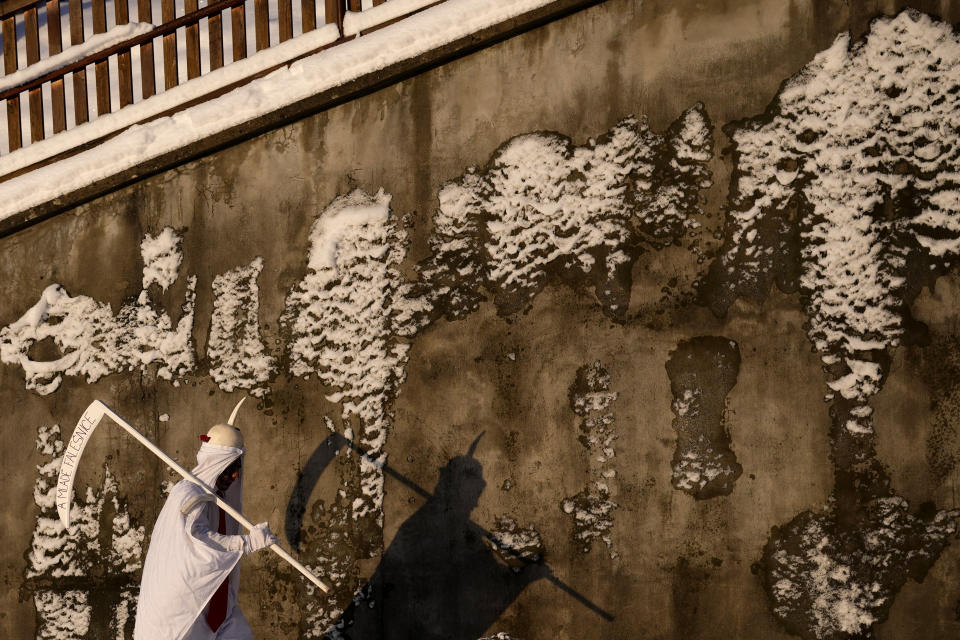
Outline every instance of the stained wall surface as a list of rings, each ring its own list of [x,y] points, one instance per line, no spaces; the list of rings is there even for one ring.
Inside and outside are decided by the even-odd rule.
[[[238,421],[246,439],[244,512],[255,522],[266,520],[288,548],[335,586],[330,597],[311,592],[298,575],[267,552],[244,559],[240,602],[257,638],[525,638],[956,638],[960,632],[960,547],[956,543],[960,395],[960,278],[954,270],[957,194],[960,58],[952,29],[960,11],[948,2],[612,0],[300,121],[122,189],[0,240],[0,369],[2,521],[0,635],[6,638],[131,638],[143,555],[173,474],[121,429],[104,420],[83,455],[74,510],[81,527],[68,534],[57,523],[51,492],[64,444],[90,401],[101,399],[189,468],[201,434],[249,395]],[[834,44],[848,30],[861,51]],[[896,60],[869,57],[874,49],[898,51]]]

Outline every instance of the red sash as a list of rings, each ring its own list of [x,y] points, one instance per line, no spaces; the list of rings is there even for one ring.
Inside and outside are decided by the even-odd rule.
[[[206,618],[207,623],[211,630],[216,632],[226,618],[228,600],[229,584],[229,574],[219,586],[210,601]],[[221,535],[226,533],[226,515],[223,509],[218,506],[219,514],[219,520],[218,531]]]

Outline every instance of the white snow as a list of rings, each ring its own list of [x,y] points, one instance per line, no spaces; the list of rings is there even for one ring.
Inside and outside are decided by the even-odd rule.
[[[380,190],[374,197],[358,190],[334,200],[319,216],[311,229],[308,274],[288,295],[280,324],[290,329],[289,370],[293,375],[306,377],[314,374],[334,392],[327,399],[342,403],[344,422],[354,415],[363,424],[357,442],[370,454],[361,458],[361,495],[354,497],[353,518],[372,516],[382,523],[384,445],[390,425],[389,405],[404,379],[409,339],[423,324],[429,304],[414,295],[398,269],[406,254],[407,234],[394,222],[389,206],[391,197]]]
[[[116,633],[115,640],[127,640],[127,635],[125,628],[129,620],[134,616],[137,603],[138,591],[130,590],[124,590],[121,594],[121,600],[116,606],[113,617],[112,626]]]
[[[268,392],[267,382],[276,369],[276,359],[269,354],[261,336],[259,321],[259,290],[257,279],[263,267],[263,259],[258,257],[247,267],[240,267],[218,276],[213,281],[214,306],[207,349],[207,357],[210,363],[210,375],[223,391],[231,392],[238,388],[248,390],[254,397],[264,397]]]
[[[380,191],[378,198],[367,205],[355,204],[335,210],[330,209],[316,221],[310,237],[317,239],[312,243],[309,254],[308,268],[314,271],[329,271],[334,275],[338,275],[336,260],[338,247],[353,229],[367,225],[383,225],[389,217],[389,204],[391,197]],[[386,245],[381,252],[386,253]]]
[[[842,357],[849,369],[828,384],[844,397],[865,404],[882,386],[882,375],[877,366],[865,361],[859,352],[897,347],[903,331],[904,279],[908,251],[918,244],[930,259],[945,265],[960,253],[960,196],[955,187],[960,167],[960,97],[953,88],[960,84],[960,38],[948,24],[911,10],[892,17],[875,20],[864,41],[852,46],[849,34],[842,34],[785,86],[770,117],[743,126],[732,135],[737,146],[739,175],[732,209],[733,245],[722,259],[729,265],[740,259],[744,283],[753,282],[765,265],[754,256],[776,250],[761,229],[761,221],[768,213],[784,211],[795,199],[805,203],[805,217],[799,224],[802,235],[802,288],[808,300],[809,336],[828,364]],[[909,189],[919,204],[916,215],[890,216],[883,209]],[[873,429],[865,415],[850,422],[859,432]]]
[[[615,488],[612,481],[617,475],[611,461],[616,457],[613,443],[617,438],[614,415],[610,411],[619,394],[610,390],[610,375],[600,361],[578,368],[575,385],[577,392],[571,396],[571,407],[575,414],[584,418],[579,427],[580,441],[588,451],[590,482],[581,492],[561,501],[561,509],[574,518],[574,539],[579,542],[584,553],[589,552],[593,541],[598,539],[604,542],[608,548],[612,547],[613,512],[619,505],[611,498]],[[617,552],[610,551],[611,557],[617,557]]]
[[[525,528],[520,528],[515,520],[509,516],[501,516],[496,519],[496,524],[491,532],[491,536],[496,545],[495,550],[503,555],[508,564],[512,564],[520,560],[527,562],[537,562],[543,554],[544,546],[541,536],[531,523]]]
[[[547,4],[553,0],[500,0],[494,4],[485,0],[449,0],[382,29],[311,56],[219,97],[170,116],[131,128],[91,150],[0,184],[0,219],[48,201],[140,163],[386,67],[420,55],[448,43]],[[0,175],[9,172],[129,125],[247,76],[256,69],[268,67],[332,41],[338,37],[335,25],[332,32],[326,27],[268,49],[155,97],[0,158]]]
[[[475,308],[482,296],[477,291],[481,285],[513,301],[511,312],[521,310],[547,281],[549,265],[558,263],[564,268],[587,273],[597,269],[612,281],[641,240],[655,244],[674,240],[698,226],[698,191],[711,183],[704,164],[712,155],[711,129],[699,103],[682,114],[665,136],[652,132],[643,118],[627,117],[599,139],[577,147],[563,136],[543,132],[516,136],[497,151],[484,174],[471,170],[442,188],[430,243],[434,255],[423,273],[438,297],[449,305],[448,316],[459,317]]]
[[[348,11],[344,17],[343,31],[346,37],[354,35],[373,27],[421,9],[437,2],[439,0],[391,0],[380,5],[358,12]]]
[[[631,212],[624,199],[626,178],[640,163],[641,135],[632,121],[620,125],[611,136],[610,148],[579,148],[574,151],[568,140],[547,134],[530,134],[516,138],[497,154],[489,177],[491,194],[485,208],[492,219],[486,224],[491,240],[485,247],[491,259],[488,277],[502,288],[525,289],[538,283],[545,277],[544,267],[558,258],[568,255],[586,272],[594,265],[588,251],[603,247],[616,251],[628,238],[628,222]]]
[[[36,640],[71,640],[84,637],[89,629],[92,608],[88,601],[88,592],[77,590],[71,590],[59,592],[55,591],[42,590],[36,592],[34,596],[34,603],[40,623],[37,632]]]
[[[699,492],[712,480],[722,475],[730,476],[734,472],[725,457],[711,450],[707,449],[684,452],[677,464],[673,468],[671,474],[671,480],[675,488],[693,493]]]
[[[682,396],[675,396],[673,403],[673,409],[678,417],[694,417],[699,414],[700,398],[702,391],[699,387],[692,389],[688,388],[683,390]]]
[[[87,589],[94,588],[97,580],[127,575],[130,586],[140,568],[145,530],[132,524],[126,504],[117,498],[118,486],[108,467],[104,466],[104,483],[98,492],[88,486],[84,498],[78,490],[71,508],[72,530],[67,531],[58,517],[56,507],[56,480],[64,448],[59,424],[51,427],[39,426],[36,447],[47,460],[37,467],[38,475],[33,496],[39,512],[27,557],[26,579],[39,581],[33,597],[38,619],[37,638],[48,640],[71,640],[87,633],[93,609],[88,590],[76,587],[86,585]],[[132,589],[125,589],[122,600],[112,613],[113,627],[121,629],[132,610],[135,595]],[[105,503],[108,499],[112,503],[114,518],[111,527],[111,547],[102,550],[99,542]],[[58,587],[58,579],[71,578],[71,588]]]
[[[908,577],[922,576],[926,569],[939,555],[957,529],[958,510],[940,511],[931,519],[920,519],[911,514],[907,502],[897,495],[866,502],[857,528],[840,536],[836,534],[836,522],[827,510],[817,515],[807,511],[779,530],[779,534],[773,538],[774,548],[768,560],[775,615],[802,624],[818,639],[835,638],[846,635],[869,637],[874,625]]]
[[[21,366],[25,372],[26,386],[44,396],[59,388],[64,375],[83,376],[91,383],[110,373],[143,369],[154,364],[158,365],[157,376],[170,381],[193,369],[195,361],[192,339],[196,276],[189,278],[181,317],[175,327],[167,312],[152,301],[146,287],[155,282],[164,288],[173,282],[170,270],[181,263],[178,235],[165,231],[154,237],[147,235],[142,245],[144,287],[136,301],[126,304],[115,314],[108,303],[101,303],[87,296],[72,297],[58,284],[49,285],[41,295],[39,301],[18,320],[0,329],[0,361]],[[32,359],[29,352],[34,345],[48,339],[55,344],[62,356],[54,360],[42,361]]]
[[[179,249],[180,239],[171,227],[166,227],[154,237],[147,233],[141,244],[141,252],[144,262],[142,286],[145,291],[153,283],[158,284],[164,292],[175,282],[182,260],[182,253]]]

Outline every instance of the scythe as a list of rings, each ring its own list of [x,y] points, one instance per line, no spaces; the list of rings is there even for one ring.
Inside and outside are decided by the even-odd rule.
[[[253,529],[254,525],[238,511],[219,498],[214,491],[185,469],[136,429],[101,401],[95,400],[88,407],[79,421],[70,439],[66,444],[60,468],[56,490],[56,501],[59,517],[67,529],[70,525],[70,511],[72,503],[74,479],[84,448],[103,417],[108,416],[181,476],[197,485],[213,498],[222,509],[248,530]],[[269,548],[295,568],[325,593],[330,589],[308,569],[277,544],[273,544]]]

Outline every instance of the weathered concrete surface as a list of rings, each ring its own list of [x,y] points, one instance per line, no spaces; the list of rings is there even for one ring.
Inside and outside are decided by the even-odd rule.
[[[756,567],[773,528],[825,503],[833,486],[825,376],[806,336],[799,297],[775,292],[761,305],[737,301],[723,319],[694,303],[693,284],[710,265],[683,247],[644,252],[633,267],[630,309],[623,324],[608,320],[588,288],[550,282],[526,312],[503,318],[490,301],[456,323],[437,318],[413,340],[386,447],[393,470],[430,492],[450,460],[464,455],[482,431],[474,456],[486,481],[469,518],[489,531],[504,514],[539,533],[552,574],[615,619],[608,621],[538,574],[495,618],[473,615],[467,602],[461,618],[489,635],[503,631],[520,638],[790,638],[774,617]],[[630,114],[647,115],[653,131],[662,132],[686,109],[701,101],[714,127],[713,186],[707,190],[700,247],[715,252],[731,166],[721,125],[764,112],[780,85],[846,28],[862,35],[871,17],[909,5],[960,22],[960,9],[945,2],[698,2],[611,1],[356,100],[108,195],[11,236],[0,242],[0,327],[15,322],[53,282],[116,308],[140,293],[139,241],[169,225],[182,234],[183,274],[167,292],[151,292],[176,321],[190,274],[198,275],[194,342],[200,363],[177,387],[148,372],[114,373],[91,385],[70,376],[47,397],[26,391],[21,368],[0,364],[0,406],[5,407],[0,473],[7,498],[2,514],[0,635],[16,640],[37,637],[32,591],[52,586],[26,580],[36,513],[37,427],[61,424],[64,440],[91,399],[103,399],[184,463],[192,463],[198,434],[227,415],[238,395],[222,392],[206,373],[213,278],[262,256],[259,325],[270,352],[281,357],[287,338],[278,325],[287,293],[305,275],[311,223],[334,198],[356,188],[390,193],[395,214],[412,213],[406,275],[431,252],[428,241],[439,188],[472,166],[485,166],[497,148],[518,134],[554,130],[581,146]],[[898,348],[886,386],[874,402],[878,458],[887,467],[892,485],[915,509],[927,501],[942,509],[957,507],[955,375],[960,302],[958,277],[950,274],[918,298],[913,312],[931,328],[930,344]],[[676,436],[669,378],[664,367],[679,343],[703,336],[720,336],[738,343],[741,360],[735,384],[726,396],[725,422],[741,473],[729,494],[700,501],[670,486]],[[340,407],[324,398],[330,388],[281,373],[269,380],[270,396],[240,415],[248,445],[245,513],[283,532],[286,505],[301,470],[330,433],[322,420],[328,415],[341,430]],[[584,555],[561,503],[591,482],[591,468],[568,393],[579,368],[599,361],[610,375],[616,429],[614,517],[610,547],[598,542]],[[922,583],[907,581],[875,636],[889,638],[957,638],[960,552],[954,544],[942,553]],[[80,484],[101,485],[106,459],[135,522],[149,529],[163,501],[159,482],[172,477],[130,438],[105,423],[90,443]],[[303,585],[294,573],[266,555],[246,559],[240,600],[258,638],[308,638]],[[355,466],[346,452],[319,478],[304,513],[305,554],[327,539],[338,486],[356,481]],[[381,548],[385,550],[429,500],[388,475]],[[88,576],[76,580],[96,606],[110,582]],[[358,587],[378,570],[377,553],[352,565]],[[437,589],[470,583],[470,577],[437,570]],[[475,602],[493,597],[477,586],[461,588]],[[108,637],[106,626],[86,637]]]

